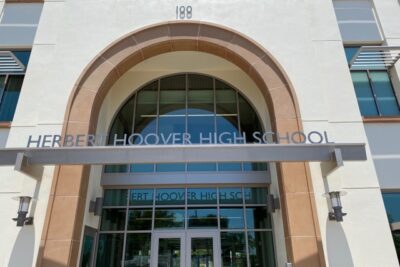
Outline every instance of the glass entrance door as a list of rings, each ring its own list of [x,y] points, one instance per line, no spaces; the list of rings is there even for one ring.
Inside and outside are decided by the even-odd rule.
[[[172,233],[164,232],[154,233],[153,238],[152,246],[151,263],[151,267],[220,267],[220,256],[218,232],[189,231],[187,232],[170,232]]]
[[[200,231],[196,232],[187,232],[186,239],[186,245],[187,249],[186,258],[186,267],[220,267],[220,256],[221,254],[219,249],[220,247],[219,243],[218,232],[207,232]]]

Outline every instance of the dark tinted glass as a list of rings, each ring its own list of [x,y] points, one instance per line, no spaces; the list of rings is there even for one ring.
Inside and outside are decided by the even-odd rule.
[[[265,207],[246,207],[246,213],[247,227],[250,229],[271,229],[271,223],[269,215],[268,217],[267,208]]]
[[[185,75],[178,75],[170,77],[164,78],[160,80],[160,88],[159,115],[184,115],[186,112],[186,82]]]
[[[371,71],[370,74],[372,85],[374,89],[376,95],[376,99],[382,116],[395,116],[400,115],[400,111],[398,103],[387,71]]]
[[[159,127],[158,131],[161,139],[160,139],[159,143],[162,144],[181,144],[183,143],[183,139],[181,134],[174,134],[177,133],[185,133],[185,126],[186,118],[182,116],[183,117],[169,116],[164,116],[159,118]]]
[[[135,98],[133,97],[124,105],[114,120],[114,122],[110,131],[109,138],[109,144],[114,145],[120,145],[127,144],[127,137],[125,142],[122,140],[124,140],[124,136],[125,134],[128,138],[132,133],[133,122],[133,118],[134,102]]]
[[[242,204],[243,202],[242,189],[240,188],[220,188],[219,190],[220,204]]]
[[[188,75],[188,114],[214,114],[214,101],[213,82],[213,78],[200,75]]]
[[[126,206],[127,204],[127,190],[125,189],[106,189],[105,191],[104,189],[103,206]]]
[[[243,209],[241,208],[220,208],[220,225],[221,229],[243,229],[244,227],[244,222]]]
[[[154,224],[155,229],[170,228],[176,228],[183,229],[185,224],[185,210],[183,209],[156,209],[155,212],[155,220]]]
[[[217,209],[200,208],[194,209],[188,209],[187,213],[188,219],[188,227],[191,228],[216,228],[218,227],[217,214]]]
[[[106,165],[104,169],[104,172],[107,173],[123,173],[128,172],[128,165]]]
[[[130,205],[141,206],[146,205],[153,205],[153,198],[154,190],[152,189],[132,189],[134,190],[130,190],[130,199],[129,201]]]
[[[130,171],[132,172],[143,173],[150,172],[154,172],[154,164],[131,164],[130,167]]]
[[[24,77],[23,75],[10,75],[4,90],[3,89],[3,93],[2,97],[0,101],[0,121],[12,121],[13,119],[16,107],[20,93]]]
[[[189,116],[187,119],[187,130],[191,137],[191,142],[195,144],[201,143],[204,144],[214,143],[213,138],[213,137],[215,130],[215,117],[213,116]]]
[[[221,235],[221,246],[222,266],[227,267],[246,267],[247,263],[245,235],[243,232],[222,232]]]
[[[185,164],[183,163],[173,163],[168,164],[156,164],[156,171],[159,172],[184,172],[185,170]]]
[[[134,234],[127,234],[126,246],[125,259],[124,266],[135,267],[150,267],[150,260],[151,238],[151,233],[136,233]]]
[[[152,226],[152,209],[131,209],[129,210],[128,221],[128,230],[151,230]]]
[[[156,205],[181,205],[185,204],[185,189],[179,188],[181,189],[172,189],[169,188],[165,189],[157,189],[156,192]]]
[[[217,80],[215,81],[216,85],[216,113],[219,114],[237,114],[237,108],[236,91],[224,83],[221,82]]]
[[[391,193],[382,193],[385,207],[389,222],[392,223],[396,222],[400,222],[400,192],[395,192]]]
[[[216,171],[216,163],[188,163],[187,166],[187,171],[192,172],[200,172],[205,171],[203,172],[212,171]]]
[[[85,235],[83,239],[82,250],[82,256],[81,267],[90,267],[90,263],[92,251],[94,243],[94,237],[89,235]]]
[[[124,234],[118,234],[100,234],[99,237],[97,253],[96,264],[97,267],[117,267],[121,266],[121,264],[123,253],[123,244]]]
[[[238,97],[239,101],[240,121],[240,123],[241,131],[246,133],[246,139],[248,143],[252,143],[256,141],[253,137],[253,133],[256,132],[262,132],[262,128],[260,122],[256,113],[250,104],[243,97],[239,95]]]
[[[241,163],[218,163],[218,171],[240,171],[242,170]]]
[[[126,209],[103,209],[101,219],[101,230],[104,231],[117,231],[124,230],[125,228]]]
[[[244,162],[243,165],[243,170],[246,171],[266,171],[268,167],[267,168],[268,164],[266,163],[248,162]]]
[[[266,204],[267,202],[267,196],[268,192],[266,188],[245,188],[244,191],[245,199],[245,203],[248,204]]]
[[[248,232],[248,240],[249,250],[250,266],[275,267],[274,250],[273,239],[272,232]]]
[[[368,76],[366,72],[351,72],[353,83],[357,97],[358,102],[361,113],[364,116],[378,116],[378,111],[375,103],[374,98],[371,87],[370,86]]]
[[[217,190],[214,188],[189,188],[187,192],[188,204],[217,204]]]

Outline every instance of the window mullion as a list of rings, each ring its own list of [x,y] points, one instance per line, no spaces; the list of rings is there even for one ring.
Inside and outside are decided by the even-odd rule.
[[[370,87],[372,91],[372,93],[374,97],[374,102],[378,112],[379,117],[380,116],[382,116],[382,113],[378,104],[377,96],[375,87],[374,86],[372,82],[371,75],[370,76],[370,72],[371,71],[367,70],[367,75]]]

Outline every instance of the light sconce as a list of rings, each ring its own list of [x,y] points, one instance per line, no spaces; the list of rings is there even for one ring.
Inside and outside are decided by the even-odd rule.
[[[342,206],[340,196],[346,195],[345,194],[345,192],[338,191],[334,191],[327,193],[327,195],[331,202],[331,207],[332,205],[333,212],[329,212],[329,220],[333,221],[342,222],[343,220],[343,216],[347,215],[347,213],[343,213],[342,210]]]
[[[267,197],[267,212],[269,213],[273,213],[277,210],[275,209],[280,209],[280,203],[279,198],[275,198],[274,195],[270,194],[268,194]]]
[[[24,226],[25,225],[32,225],[33,223],[33,217],[27,217],[28,212],[29,210],[29,206],[32,199],[31,197],[27,196],[21,196],[16,199],[19,199],[19,203],[18,214],[17,218],[13,218],[13,220],[17,222],[17,226],[20,227]]]

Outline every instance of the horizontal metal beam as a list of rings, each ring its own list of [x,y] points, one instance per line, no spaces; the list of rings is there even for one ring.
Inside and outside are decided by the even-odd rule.
[[[336,143],[332,144],[252,144],[206,145],[176,145],[150,146],[121,146],[71,147],[49,148],[16,148],[0,149],[0,166],[15,165],[18,156],[20,162],[22,152],[25,157],[27,164],[34,165],[73,165],[151,163],[203,162],[270,162],[327,161],[335,160],[334,155],[335,149],[340,149],[343,161],[353,161],[366,160],[365,144],[341,144]]]

